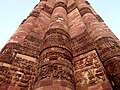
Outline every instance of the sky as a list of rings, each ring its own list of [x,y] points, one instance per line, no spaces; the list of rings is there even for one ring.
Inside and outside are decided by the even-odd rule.
[[[1,10],[0,15],[0,49],[4,48],[3,47],[12,35],[16,30],[20,24],[23,20],[24,19],[26,18],[34,7],[39,1],[40,0],[1,0],[0,3],[0,12]],[[118,38],[120,39],[120,24],[119,26],[120,18],[120,0],[88,0],[97,13],[102,17],[105,22]]]

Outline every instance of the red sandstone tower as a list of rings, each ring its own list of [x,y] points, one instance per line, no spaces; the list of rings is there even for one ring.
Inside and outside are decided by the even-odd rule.
[[[32,12],[30,14],[21,24],[17,30],[10,39],[0,53],[0,90],[120,90],[120,50],[119,41],[116,37],[107,26],[102,19],[94,10],[88,2],[84,0],[40,0],[40,3],[36,5]]]

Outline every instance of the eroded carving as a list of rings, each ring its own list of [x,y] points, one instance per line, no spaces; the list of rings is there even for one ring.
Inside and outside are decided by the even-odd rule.
[[[34,84],[36,78],[35,75],[36,77],[37,68],[38,64],[37,63],[36,58],[31,57],[29,56],[25,56],[27,55],[17,53],[13,63],[12,64],[11,68],[10,69],[10,73],[12,77],[11,78],[11,85],[16,86],[18,86],[22,88],[26,88],[28,90],[28,89],[31,90]]]
[[[14,66],[18,67],[22,69],[27,70],[30,72],[34,72],[33,73],[37,70],[33,67],[35,67],[36,63],[31,61],[29,61],[25,59],[18,57],[17,56],[12,64]]]
[[[69,68],[67,66],[60,64],[59,64],[55,63],[57,64],[53,63],[55,64],[49,63],[44,65],[43,65],[39,67],[39,79],[41,80],[47,78],[59,79],[64,80],[71,81],[69,82],[74,83],[73,71]]]
[[[88,5],[89,5],[91,4],[87,1],[84,2]]]
[[[14,59],[14,52],[13,55],[10,55],[10,53],[8,54],[0,54],[0,62],[9,63],[7,64],[12,64],[12,63]],[[7,51],[7,53],[8,53],[8,52]]]
[[[17,86],[16,85],[21,87],[24,88],[32,88],[33,86],[33,84],[35,80],[35,78],[32,78],[36,76],[26,74],[25,76],[25,74],[18,71],[17,71],[13,73],[15,74],[12,75],[11,83],[13,86]],[[31,85],[31,83],[32,83],[32,84]]]
[[[89,86],[94,85],[98,83],[103,82],[107,79],[106,78],[102,65],[101,65],[98,57],[96,53],[91,53],[91,54],[74,62],[75,77],[77,85],[79,85],[79,87]]]
[[[5,66],[0,66],[0,75],[6,76],[8,72],[8,70],[9,68]]]
[[[28,45],[28,43],[26,45],[28,45],[28,46],[25,46],[25,45],[21,45],[16,43],[10,43],[5,46],[2,52],[4,52],[4,51],[6,48],[10,48],[11,49],[11,52],[10,52],[11,54],[15,54],[15,53],[21,53],[21,54],[28,55],[28,56],[31,56],[36,58],[39,58],[39,51],[38,51],[39,50],[34,47],[34,48],[30,48],[32,45],[30,46],[30,45]],[[29,46],[29,47],[28,47]]]

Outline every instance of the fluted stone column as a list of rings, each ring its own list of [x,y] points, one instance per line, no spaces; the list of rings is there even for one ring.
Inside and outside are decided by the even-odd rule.
[[[97,52],[95,47],[96,47],[94,43],[88,50],[87,47],[86,48],[86,53],[84,50],[83,54],[79,54],[81,55],[75,57],[74,59],[73,57],[74,70],[75,74],[76,86],[77,90],[92,90],[90,89],[95,90],[105,90],[107,89],[112,90],[111,86],[108,80],[106,75],[106,71],[105,71],[98,53]],[[91,41],[91,43],[93,43],[97,40],[102,37],[106,37],[109,36],[104,30],[101,26],[100,22],[98,20],[93,13],[90,6],[89,7],[89,3],[85,2],[81,2],[83,3],[77,4],[77,6],[79,10],[79,12],[87,28],[85,32],[81,35],[86,35],[88,36],[84,36],[83,40],[84,39],[88,41],[86,42]],[[88,45],[89,47],[89,44],[84,43],[84,45],[83,44],[80,45],[83,45],[84,47]],[[89,37],[88,39],[85,38]],[[85,41],[81,42],[82,43],[84,42]],[[105,84],[106,86],[106,87],[104,86]],[[80,43],[80,41],[78,42]],[[89,66],[89,70],[88,68]],[[85,33],[86,31],[86,34]],[[81,49],[82,51],[82,48]]]
[[[96,46],[96,49],[101,60],[106,71],[106,74],[111,82],[111,83],[115,90],[120,90],[117,88],[120,88],[119,82],[120,74],[117,72],[120,72],[119,69],[119,59],[120,51],[118,43],[117,44],[116,39],[113,34],[107,33],[109,32],[105,30],[105,27],[103,27],[103,23],[100,22],[101,20],[99,16],[98,17],[95,15],[93,13],[90,8],[89,9],[86,5],[86,7],[80,8],[79,9],[81,16],[82,16],[85,23],[89,29],[88,31],[90,35],[94,41]]]
[[[20,25],[16,31],[10,39],[5,46],[1,51],[0,56],[0,90],[32,90],[36,77],[36,73],[38,64],[39,52],[38,50],[40,49],[42,42],[42,40],[43,36],[39,34],[43,33],[41,30],[42,26],[41,28],[39,24],[38,24],[40,20],[39,21],[39,16],[42,9],[42,4],[44,3],[38,3],[40,4],[36,6],[30,14]]]
[[[120,86],[120,78],[119,80],[120,76],[120,72],[119,74],[120,70],[120,61],[119,63],[120,55],[120,46],[113,38],[109,37],[104,37],[102,38],[101,38],[95,42],[96,44],[97,49],[98,53],[99,54],[105,68],[107,73],[107,75],[109,79],[110,80],[114,90],[119,90]]]
[[[73,90],[75,89],[74,84],[74,79],[72,65],[71,61],[72,57],[71,50],[71,39],[69,35],[67,23],[67,17],[66,4],[66,0],[57,0],[56,4],[54,5],[54,9],[51,18],[51,22],[46,33],[45,33],[43,46],[40,52],[40,58],[38,72],[38,79],[35,86],[34,87],[35,90]]]

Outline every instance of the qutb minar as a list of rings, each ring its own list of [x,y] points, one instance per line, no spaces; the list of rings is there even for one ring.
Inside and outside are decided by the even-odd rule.
[[[105,23],[103,19],[99,16],[91,6],[88,1],[82,0],[41,0],[34,8],[27,18],[22,22],[16,31],[9,40],[3,48],[0,53],[0,90],[120,90],[120,45],[119,40],[112,32]],[[26,6],[27,8],[27,3]]]

